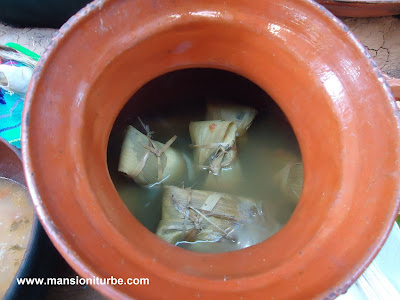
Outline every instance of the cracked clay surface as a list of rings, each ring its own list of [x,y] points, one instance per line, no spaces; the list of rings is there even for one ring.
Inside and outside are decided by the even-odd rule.
[[[44,28],[17,28],[5,25],[0,23],[0,45],[3,45],[7,43],[12,42],[19,44],[38,54],[39,55],[43,54],[44,51],[57,31],[56,29]]]
[[[391,76],[394,77],[400,78],[400,17],[382,17],[380,18],[342,18],[343,21],[366,48],[370,54],[374,59],[381,70]]]

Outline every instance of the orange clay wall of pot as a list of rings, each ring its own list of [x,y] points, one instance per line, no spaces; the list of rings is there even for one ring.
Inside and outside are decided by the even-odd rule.
[[[150,286],[94,286],[109,297],[130,297],[140,299],[289,299],[334,298],[345,291],[363,271],[384,243],[398,210],[399,164],[399,137],[397,111],[388,86],[373,61],[343,25],[329,13],[311,1],[268,0],[260,1],[165,0],[153,1],[94,1],[64,25],[39,64],[28,92],[23,124],[23,156],[28,184],[42,223],[58,249],[79,274],[86,277],[149,277]],[[266,91],[283,110],[293,127],[299,142],[305,166],[305,184],[299,205],[289,223],[273,237],[253,247],[229,253],[209,254],[189,252],[166,243],[144,228],[129,212],[119,197],[108,174],[106,155],[109,133],[120,110],[137,90],[153,78],[171,71],[190,67],[208,67],[228,70],[247,77]],[[140,102],[135,106],[137,111],[158,103]]]

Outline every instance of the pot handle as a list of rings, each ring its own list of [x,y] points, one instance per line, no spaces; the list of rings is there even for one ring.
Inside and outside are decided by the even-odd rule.
[[[396,100],[396,101],[400,101],[400,79],[396,78],[394,78],[386,74],[384,74],[384,76],[386,79],[391,88],[391,89]]]

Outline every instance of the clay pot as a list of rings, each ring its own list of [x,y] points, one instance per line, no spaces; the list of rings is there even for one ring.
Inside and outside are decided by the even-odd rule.
[[[133,297],[139,299],[288,299],[333,298],[345,292],[373,259],[385,241],[398,211],[400,148],[398,111],[388,86],[372,59],[343,24],[310,0],[239,1],[185,0],[133,1],[96,1],[85,8],[63,26],[37,67],[28,92],[23,118],[23,156],[28,184],[41,221],[57,248],[76,271],[83,277],[146,277],[151,280],[148,286],[122,285],[100,285],[94,287],[111,298]],[[285,113],[298,138],[304,162],[305,182],[299,205],[287,225],[273,237],[255,246],[238,251],[218,254],[195,253],[170,245],[151,233],[132,216],[121,200],[110,179],[106,161],[107,143],[112,126],[120,110],[137,90],[150,80],[168,72],[190,67],[204,67],[228,70],[250,79],[268,93]],[[156,109],[157,103],[137,102],[136,110],[151,105]]]
[[[20,156],[20,150],[15,147],[11,145],[6,141],[0,137],[0,176],[8,178],[13,180],[23,185],[26,185],[23,170],[22,162]]]

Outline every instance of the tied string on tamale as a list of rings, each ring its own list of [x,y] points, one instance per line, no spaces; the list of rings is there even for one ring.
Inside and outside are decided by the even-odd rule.
[[[140,161],[135,171],[129,174],[133,178],[138,176],[144,168],[149,157],[151,153],[157,157],[158,171],[158,180],[160,183],[163,179],[162,176],[163,172],[161,160],[161,156],[172,144],[176,140],[177,136],[175,135],[169,140],[167,142],[161,149],[157,149],[155,143],[153,143],[152,136],[155,133],[150,130],[149,126],[144,124],[140,118],[138,118],[146,133],[148,140],[148,145],[144,144],[140,145],[147,150]]]
[[[223,229],[210,219],[209,217],[219,218],[222,219],[237,223],[239,221],[233,216],[228,215],[213,213],[212,211],[219,201],[224,195],[218,193],[214,193],[207,197],[207,198],[201,207],[197,208],[191,205],[192,195],[192,188],[187,188],[185,189],[182,185],[182,189],[184,189],[188,192],[187,202],[186,206],[182,204],[177,201],[174,195],[172,195],[172,202],[177,211],[181,213],[185,216],[183,226],[181,239],[188,241],[194,240],[198,232],[202,231],[201,222],[204,220],[210,224],[224,235],[227,239],[234,229],[232,228]],[[186,235],[187,223],[189,219],[193,222],[194,226]]]
[[[182,240],[186,239],[185,238],[185,236],[187,224],[189,217],[190,212],[189,207],[191,203],[192,197],[192,191],[191,187],[185,189],[188,191],[188,199],[186,207],[184,222],[183,226],[182,235]],[[184,189],[184,183],[182,183],[182,187],[180,188]],[[174,200],[174,198],[172,200],[176,208],[176,206]],[[193,222],[196,224],[197,224],[197,222]],[[174,197],[173,195],[171,196]],[[193,234],[195,233],[194,231]],[[196,228],[196,225],[195,226]]]
[[[214,174],[219,174],[220,170],[223,168],[230,166],[234,159],[234,156],[232,156],[227,160],[224,163],[223,160],[225,156],[229,151],[234,150],[235,150],[236,146],[236,144],[233,140],[232,146],[230,143],[215,143],[196,145],[190,145],[190,147],[195,148],[215,149],[215,150],[214,154],[210,156],[210,165],[208,166],[202,166],[200,167],[210,171]]]

